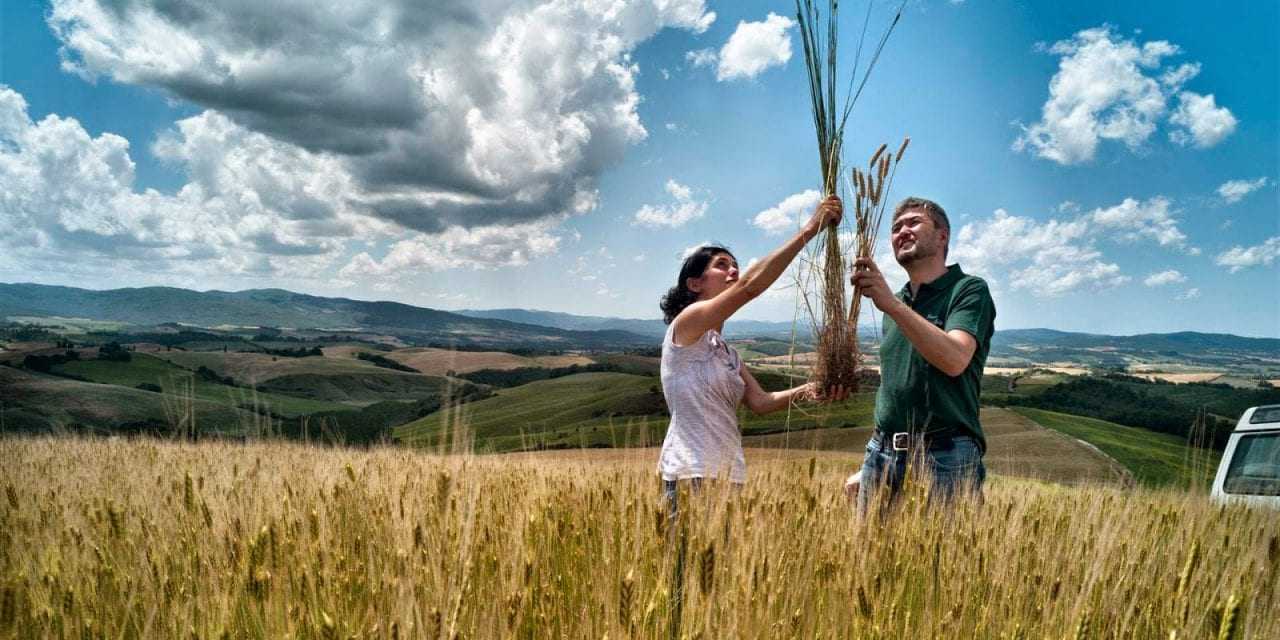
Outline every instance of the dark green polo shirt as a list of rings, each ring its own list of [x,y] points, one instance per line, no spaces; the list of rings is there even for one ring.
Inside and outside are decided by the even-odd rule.
[[[976,338],[977,348],[968,366],[958,377],[950,377],[927,362],[888,315],[884,316],[884,334],[879,349],[881,381],[876,401],[875,424],[884,433],[905,431],[928,434],[957,429],[974,437],[985,452],[986,444],[979,418],[979,395],[982,376],[994,329],[995,307],[986,282],[981,278],[963,273],[958,264],[949,267],[946,273],[932,282],[921,285],[916,295],[912,296],[909,282],[897,296],[913,310],[944,331],[960,329]]]

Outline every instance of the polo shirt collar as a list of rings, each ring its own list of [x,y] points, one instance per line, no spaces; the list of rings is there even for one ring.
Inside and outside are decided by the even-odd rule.
[[[958,263],[948,267],[946,272],[933,281],[922,284],[916,297],[917,299],[928,295],[936,291],[944,290],[948,288],[965,275]],[[900,291],[900,297],[904,300],[908,300],[912,299],[909,280]]]

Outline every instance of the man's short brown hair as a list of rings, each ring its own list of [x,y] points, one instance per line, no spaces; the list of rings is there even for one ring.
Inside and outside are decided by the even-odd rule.
[[[933,201],[918,197],[907,197],[896,206],[893,215],[893,220],[908,211],[920,210],[929,215],[936,228],[946,230],[948,237],[948,245],[950,236],[950,227],[949,220],[945,211],[940,205]],[[949,246],[944,244],[943,251],[944,258],[948,252]]]
[[[894,211],[893,219],[895,219],[907,211],[912,210],[919,210],[923,211],[929,215],[937,228],[944,229],[950,232],[949,220],[946,213],[942,207],[935,202],[924,198],[914,197],[907,197],[898,204]]]

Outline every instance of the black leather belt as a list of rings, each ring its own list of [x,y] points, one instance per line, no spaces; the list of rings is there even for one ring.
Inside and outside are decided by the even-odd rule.
[[[966,433],[956,429],[926,434],[907,432],[895,432],[891,434],[875,429],[872,437],[876,442],[876,450],[881,451],[907,452],[917,449],[922,445],[927,450],[946,450],[954,447],[954,438],[967,435]]]

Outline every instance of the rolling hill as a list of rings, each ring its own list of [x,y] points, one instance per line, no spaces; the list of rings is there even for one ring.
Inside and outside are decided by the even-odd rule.
[[[102,291],[31,284],[0,284],[0,318],[27,318],[50,317],[77,318],[150,326],[177,323],[202,327],[281,327],[343,331],[373,331],[411,338],[418,343],[439,342],[443,344],[541,347],[548,349],[614,349],[632,346],[650,346],[654,341],[651,337],[614,329],[579,331],[468,316],[389,301],[367,301],[306,295],[278,289],[251,290],[236,292],[211,291],[201,292],[169,287],[126,288]]]
[[[186,399],[180,395],[147,391],[129,387],[72,380],[0,366],[0,408],[5,430],[46,431],[59,427],[80,427],[101,433],[165,432],[169,425],[171,415],[184,407]],[[191,402],[191,408],[197,417],[197,427],[202,432],[239,433],[260,422],[254,414],[226,403],[196,397]]]
[[[498,319],[528,324],[572,330],[619,330],[661,338],[668,327],[661,319],[632,319],[612,317],[578,315],[566,313],[525,309],[499,309],[477,310],[466,309],[455,312],[459,314],[476,318]],[[771,322],[752,320],[731,320],[726,323],[724,333],[725,337],[789,337],[792,332],[792,322]],[[802,330],[807,327],[800,325]]]
[[[575,374],[499,390],[495,396],[451,410],[437,412],[393,430],[397,440],[427,448],[453,436],[449,433],[461,425],[473,436],[478,450],[503,451],[545,448],[620,446],[645,446],[661,442],[669,420],[657,377],[609,372]],[[789,429],[807,429],[817,427],[850,427],[870,425],[873,412],[873,393],[862,393],[835,407],[814,407],[760,416],[741,409],[739,421],[745,435],[777,433]]]
[[[278,415],[292,417],[325,411],[335,411],[351,408],[335,402],[274,394],[264,390],[230,386],[205,379],[167,361],[147,354],[133,354],[129,362],[98,360],[80,360],[54,366],[53,373],[78,377],[90,382],[136,388],[140,385],[153,385],[167,392],[175,392],[180,388],[189,389],[194,397],[233,407],[259,407]]]
[[[466,310],[450,312],[387,301],[369,301],[315,296],[276,289],[201,292],[171,287],[130,288],[98,291],[58,286],[0,283],[0,318],[73,318],[88,327],[110,328],[122,323],[144,327],[175,323],[200,327],[267,327],[377,333],[406,338],[419,345],[452,344],[468,347],[617,350],[635,347],[652,347],[667,327],[658,319],[631,319],[523,309]],[[1069,361],[1089,366],[1117,366],[1145,362],[1176,362],[1208,367],[1229,367],[1248,372],[1280,371],[1280,339],[1193,332],[1115,336],[1043,329],[997,330],[992,342],[991,358],[1027,363]],[[768,337],[791,341],[793,323],[734,320],[726,325],[726,335],[733,338]],[[873,339],[876,327],[866,327],[863,335]],[[808,329],[803,322],[795,328],[802,334]]]
[[[1128,468],[1140,483],[1151,486],[1181,488],[1192,486],[1207,487],[1208,474],[1216,469],[1221,452],[1200,449],[1191,450],[1184,439],[1171,435],[1080,416],[1024,407],[1013,407],[1009,410],[1028,418],[1043,426],[1063,433],[1093,445]]]

